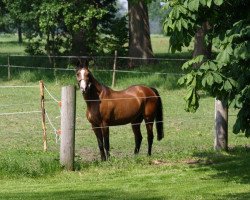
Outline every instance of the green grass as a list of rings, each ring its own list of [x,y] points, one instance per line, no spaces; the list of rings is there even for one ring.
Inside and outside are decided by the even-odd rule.
[[[240,135],[233,135],[231,131],[234,116],[230,117],[229,153],[217,153],[213,151],[213,114],[214,100],[204,96],[201,101],[201,106],[197,113],[193,114],[186,113],[183,109],[184,105],[183,96],[185,89],[173,87],[163,80],[167,78],[156,75],[135,75],[131,77],[122,73],[118,78],[116,90],[136,82],[157,86],[163,99],[165,126],[165,137],[161,142],[155,141],[153,145],[153,153],[152,157],[147,157],[146,131],[144,125],[142,129],[144,138],[140,154],[137,156],[133,156],[134,140],[130,126],[113,127],[110,134],[111,150],[111,159],[106,162],[100,162],[100,158],[96,140],[85,117],[85,104],[77,90],[76,159],[76,172],[66,172],[61,169],[58,159],[59,146],[55,141],[54,133],[47,121],[49,144],[49,149],[47,153],[42,152],[42,136],[40,114],[13,116],[1,116],[0,167],[0,199],[136,199],[248,199],[250,195],[249,154],[248,139]],[[13,112],[39,109],[39,88],[28,88],[23,89],[0,89],[1,105],[16,104],[12,107],[4,106],[0,112]],[[60,127],[60,112],[57,104],[46,94],[46,110],[50,116],[55,127]],[[64,81],[57,84],[53,81],[45,82],[47,88],[56,98],[60,97],[61,86],[74,82],[74,78],[67,79],[57,78]],[[18,78],[8,82],[2,80],[0,85],[38,85],[37,81],[27,82]],[[110,86],[111,80],[111,73],[94,71],[94,75]],[[231,110],[230,115],[236,113]]]
[[[177,52],[174,54],[171,53],[169,47],[169,37],[168,37],[161,35],[151,35],[151,40],[153,51],[157,58],[158,57],[176,58],[187,58],[191,57],[193,49],[193,42],[190,46],[186,47],[183,47],[182,52]]]
[[[137,68],[133,70],[152,72],[148,74],[118,73],[116,89],[121,89],[136,83],[149,85],[158,89],[162,97],[164,110],[165,138],[159,142],[155,140],[153,146],[153,154],[150,158],[146,155],[147,151],[146,130],[142,125],[143,141],[139,156],[133,156],[134,138],[130,125],[115,127],[111,127],[110,132],[111,158],[108,162],[101,162],[96,139],[85,116],[86,104],[77,90],[76,129],[76,171],[72,172],[64,171],[59,164],[59,145],[56,141],[54,131],[47,120],[46,124],[48,137],[48,152],[43,152],[41,121],[40,113],[0,116],[0,199],[151,199],[250,199],[250,153],[249,140],[242,135],[234,135],[231,130],[237,112],[230,108],[229,129],[229,152],[214,152],[213,147],[213,135],[214,99],[203,94],[200,107],[197,113],[191,114],[184,111],[185,103],[183,99],[186,90],[177,85],[178,76],[172,74],[162,75],[153,74],[153,72],[180,73],[180,64],[172,62]],[[56,71],[56,81],[52,70],[35,70],[13,69],[11,81],[7,81],[7,71],[4,67],[0,72],[0,85],[21,85],[38,86],[33,88],[0,88],[0,113],[8,113],[40,110],[38,80],[43,79],[48,90],[59,100],[62,85],[75,84],[74,71]],[[60,126],[60,108],[45,92],[46,103],[46,111],[57,130]],[[111,86],[112,72],[102,72],[92,68],[94,75],[104,84]],[[40,64],[38,62],[30,60],[29,66]]]
[[[24,54],[25,46],[26,45],[25,42],[22,44],[18,44],[18,39],[17,35],[7,34],[0,34],[0,46],[1,46],[0,50],[0,54]]]

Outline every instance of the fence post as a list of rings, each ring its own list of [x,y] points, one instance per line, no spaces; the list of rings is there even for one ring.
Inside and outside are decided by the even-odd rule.
[[[11,69],[10,62],[10,55],[8,53],[8,80],[12,79],[11,78],[11,74],[10,67]]]
[[[115,85],[115,80],[116,70],[117,56],[117,52],[115,49],[115,55],[114,60],[113,71],[112,84],[112,89]]]
[[[68,170],[74,171],[74,167],[75,146],[75,119],[76,99],[76,91],[75,86],[67,86],[62,88],[62,98],[61,119],[61,134],[60,155],[60,164],[66,168]]]
[[[223,150],[227,151],[228,149],[228,106],[226,101],[220,100],[216,98],[215,101],[215,134],[214,149],[217,150]]]
[[[40,97],[41,107],[42,117],[42,121],[43,137],[43,143],[44,151],[47,151],[47,139],[46,130],[45,119],[46,115],[45,110],[45,104],[44,89],[44,84],[42,80],[40,82],[39,80],[40,92]]]

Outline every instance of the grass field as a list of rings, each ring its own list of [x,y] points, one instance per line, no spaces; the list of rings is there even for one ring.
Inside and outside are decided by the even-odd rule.
[[[163,99],[164,113],[164,124],[165,138],[159,142],[155,140],[153,146],[153,153],[151,157],[146,156],[147,149],[146,140],[146,130],[142,125],[143,141],[139,156],[133,156],[134,142],[133,134],[129,125],[111,128],[110,138],[111,150],[111,160],[101,163],[96,140],[85,117],[85,104],[78,90],[77,92],[76,147],[76,172],[66,172],[59,166],[59,145],[56,141],[54,131],[47,119],[48,144],[49,152],[43,152],[42,140],[41,119],[40,113],[36,113],[13,115],[0,115],[0,199],[250,199],[250,151],[249,140],[242,135],[234,135],[231,130],[237,111],[230,110],[229,142],[230,146],[229,152],[214,152],[213,147],[213,135],[214,99],[203,94],[200,107],[197,113],[191,114],[184,111],[184,98],[185,88],[180,88],[177,84],[178,76],[169,74],[165,75],[150,74],[134,74],[118,73],[116,89],[120,89],[136,83],[149,85],[158,88]],[[73,71],[58,71],[55,82],[52,71],[19,69],[12,72],[13,76],[11,80],[7,82],[7,71],[4,67],[0,72],[0,86],[20,85],[35,86],[28,88],[0,88],[0,113],[8,113],[32,111],[40,110],[38,80],[44,78],[47,89],[59,100],[62,85],[75,84]],[[59,129],[60,123],[60,110],[57,104],[46,92],[46,110],[54,126]],[[169,72],[180,73],[179,64],[175,62],[151,67],[143,67],[135,70],[153,72]],[[111,85],[112,72],[102,72],[92,69],[98,80],[107,85]]]

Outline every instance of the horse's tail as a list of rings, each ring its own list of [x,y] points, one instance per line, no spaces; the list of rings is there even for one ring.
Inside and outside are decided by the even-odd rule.
[[[156,124],[157,136],[157,140],[161,140],[164,136],[163,125],[163,108],[161,98],[158,91],[154,88],[151,88],[155,93],[158,97],[157,107],[156,111],[155,120]]]

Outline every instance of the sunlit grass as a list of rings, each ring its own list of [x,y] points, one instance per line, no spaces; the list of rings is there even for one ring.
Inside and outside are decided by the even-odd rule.
[[[133,71],[149,73],[117,73],[116,90],[123,89],[133,84],[144,84],[158,89],[163,102],[165,138],[160,142],[155,140],[153,146],[153,153],[152,157],[147,157],[147,139],[145,125],[142,125],[143,140],[140,155],[133,156],[134,138],[130,125],[111,127],[110,132],[111,158],[106,162],[101,162],[96,139],[90,125],[85,116],[86,105],[78,89],[77,91],[76,128],[76,143],[75,172],[66,172],[59,166],[59,147],[54,128],[60,129],[60,106],[45,92],[45,107],[54,129],[46,118],[46,123],[48,138],[48,152],[43,152],[43,145],[41,119],[41,114],[37,113],[10,115],[0,115],[0,199],[152,199],[250,199],[250,170],[249,166],[250,158],[249,140],[242,135],[235,135],[231,132],[237,111],[230,109],[229,116],[229,153],[213,151],[214,127],[214,99],[203,94],[199,110],[193,114],[184,111],[185,103],[183,99],[186,90],[178,85],[177,81],[179,77],[176,73],[181,73],[180,64],[175,61],[151,66],[137,68]],[[13,69],[11,80],[7,81],[7,71],[4,67],[0,72],[0,86],[15,85],[23,85],[36,86],[31,88],[0,88],[0,113],[10,113],[30,111],[36,111],[40,109],[40,93],[38,85],[38,80],[43,79],[46,87],[59,102],[61,94],[61,87],[70,84],[76,84],[74,71],[59,71],[55,74],[52,70]],[[112,82],[112,72],[108,71],[104,72],[91,67],[92,72],[97,79],[104,84],[110,86]],[[31,65],[45,64],[28,60],[24,62]],[[158,74],[154,72],[161,72],[167,74]],[[15,61],[21,63],[21,59]]]
[[[18,44],[18,39],[17,35],[9,34],[0,34],[0,54],[24,54],[25,47],[25,43],[21,44]]]

